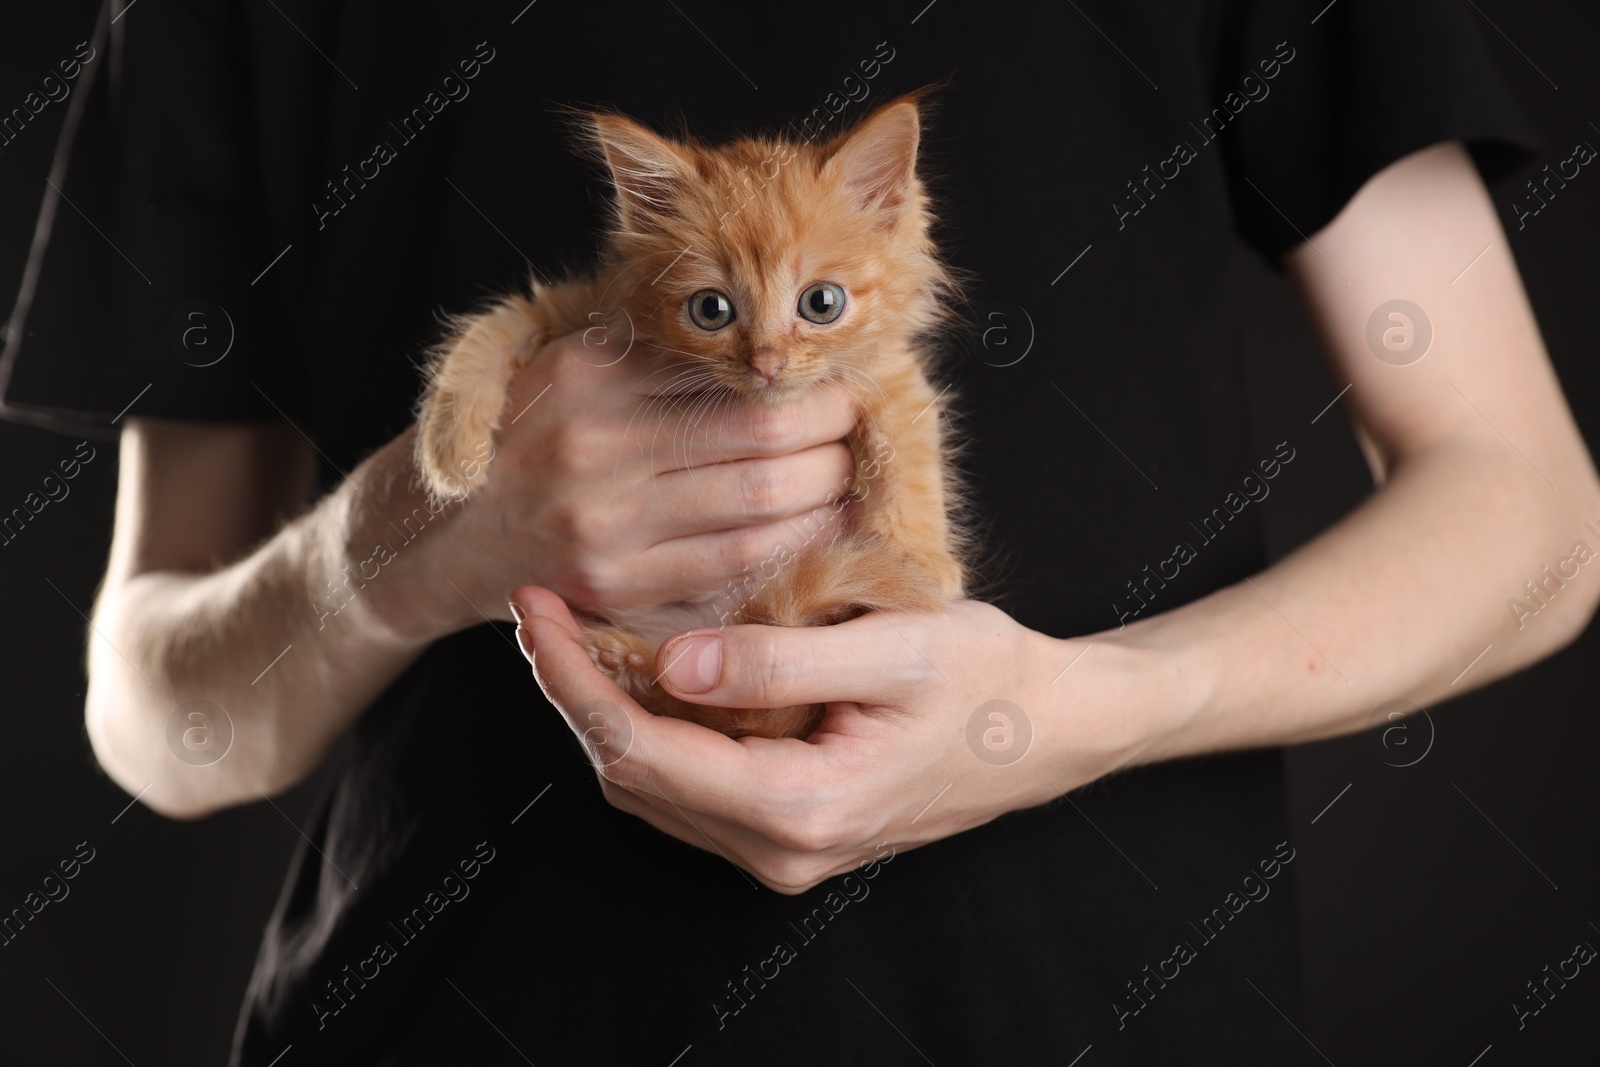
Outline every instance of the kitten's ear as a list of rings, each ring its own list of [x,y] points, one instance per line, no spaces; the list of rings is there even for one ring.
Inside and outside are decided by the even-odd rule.
[[[692,163],[670,142],[631,120],[615,115],[597,113],[587,116],[590,132],[610,172],[617,192],[619,210],[625,224],[635,229],[648,229],[657,220],[678,215],[678,197],[695,173]]]
[[[920,133],[918,106],[912,100],[898,100],[883,107],[842,138],[825,165],[825,170],[839,182],[842,189],[857,198],[858,210],[888,213],[890,221],[906,200],[914,180],[916,158]]]

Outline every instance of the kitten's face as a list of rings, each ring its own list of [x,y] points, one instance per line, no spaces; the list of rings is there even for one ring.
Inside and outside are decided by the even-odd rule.
[[[681,391],[723,387],[755,400],[777,405],[826,380],[867,385],[879,360],[904,350],[906,340],[936,322],[946,279],[928,240],[925,200],[914,172],[919,120],[913,102],[901,101],[886,105],[853,131],[824,146],[751,139],[712,149],[665,140],[624,119],[598,115],[594,121],[597,138],[611,168],[620,203],[612,253],[622,269],[610,298],[627,311],[638,337],[687,365],[676,375],[662,375]]]

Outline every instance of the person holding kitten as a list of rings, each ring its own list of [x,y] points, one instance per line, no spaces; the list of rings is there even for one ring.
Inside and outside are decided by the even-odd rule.
[[[1497,643],[1464,683],[1479,686],[1550,653],[1582,632],[1600,593],[1577,586],[1515,644],[1499,605],[1530,559],[1558,558],[1600,505],[1600,483],[1556,382],[1483,181],[1525,157],[1530,141],[1467,16],[1441,0],[1193,3],[1155,20],[1124,4],[1079,10],[869,3],[814,17],[785,8],[417,5],[285,2],[279,12],[226,3],[108,10],[95,39],[122,63],[76,96],[55,183],[79,213],[51,202],[0,372],[7,415],[121,434],[117,528],[94,623],[124,655],[91,644],[88,734],[105,772],[159,813],[190,819],[286,790],[325,766],[327,792],[263,940],[232,1062],[477,1063],[1068,1063],[1289,1063],[1303,1060],[1292,844],[1279,746],[1357,731],[1386,700],[1440,700],[1473,651]],[[1297,281],[1379,488],[1339,524],[1269,567],[1254,508],[1161,578],[1144,573],[1249,474],[1290,476],[1303,422],[1260,456],[1251,442],[1228,301],[1236,236]],[[227,758],[202,769],[172,760],[163,739],[172,708],[194,698],[225,707],[237,731]],[[1420,359],[1380,358],[1365,334],[1375,308],[1401,297],[1428,311],[1438,337]],[[1022,356],[980,343],[953,357],[953,331],[977,307],[985,327],[1034,331]],[[1190,933],[1244,878],[1249,902],[1221,937]],[[230,342],[220,357],[191,348],[194,314]]]

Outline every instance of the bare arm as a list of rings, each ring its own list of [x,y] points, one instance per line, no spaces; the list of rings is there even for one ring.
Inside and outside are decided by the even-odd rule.
[[[116,524],[106,578],[93,612],[86,711],[89,736],[102,765],[119,784],[165,814],[189,817],[287,788],[305,776],[367,704],[416,657],[424,643],[391,628],[371,597],[355,596],[336,615],[323,613],[341,605],[327,589],[347,589],[343,565],[367,557],[358,547],[396,538],[381,527],[426,504],[408,491],[403,440],[378,453],[308,512],[315,457],[308,443],[284,423],[211,427],[133,419],[122,436]],[[183,762],[168,749],[168,719],[182,703],[206,699],[222,707],[236,734],[223,760],[205,766]],[[300,516],[274,533],[283,517]]]
[[[94,752],[111,778],[163,814],[191,818],[288,788],[309,774],[370,703],[434,640],[489,619],[510,620],[507,592],[521,580],[543,580],[581,607],[658,605],[709,593],[771,552],[790,518],[807,513],[848,484],[853,413],[843,395],[824,391],[788,409],[740,408],[695,434],[664,425],[673,415],[647,395],[651,365],[643,356],[598,368],[569,337],[544,346],[515,381],[508,410],[524,412],[497,440],[486,486],[467,504],[431,510],[415,482],[410,431],[370,456],[309,510],[314,457],[310,443],[287,425],[212,426],[132,420],[124,433],[112,553],[92,622],[86,719]],[[199,699],[223,709],[236,732],[226,756],[205,766],[185,761],[168,746],[168,724],[176,708]],[[648,401],[658,418],[634,419]]]
[[[1600,527],[1600,482],[1560,390],[1494,209],[1463,148],[1449,143],[1415,154],[1377,175],[1330,225],[1290,255],[1288,265],[1313,315],[1338,379],[1354,383],[1346,398],[1380,490],[1344,520],[1248,583],[1128,628],[1125,638],[1180,659],[1195,693],[1186,715],[1154,743],[1146,758],[1325,737],[1363,728],[1379,705],[1398,698],[1426,705],[1524,668],[1570,642],[1584,629],[1600,599],[1600,561],[1578,565],[1577,543],[1600,555],[1600,539],[1584,522]],[[1373,309],[1398,296],[1422,306],[1435,329],[1432,350],[1417,363],[1399,367],[1378,359],[1366,342],[1366,326]],[[1511,610],[1511,598],[1539,609],[1536,617]],[[1532,580],[1547,606],[1529,598],[1524,583]],[[1542,585],[1566,561],[1567,577]],[[1463,275],[1462,271],[1486,245],[1489,250]]]

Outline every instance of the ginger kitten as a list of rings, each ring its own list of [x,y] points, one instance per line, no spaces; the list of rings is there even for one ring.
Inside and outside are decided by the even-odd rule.
[[[752,137],[720,146],[666,139],[617,114],[588,114],[584,125],[610,174],[616,196],[615,219],[597,272],[501,299],[485,312],[455,321],[452,337],[435,350],[419,412],[417,463],[431,492],[450,500],[469,497],[485,477],[477,446],[498,431],[511,377],[547,340],[603,324],[632,324],[634,358],[659,359],[693,373],[701,392],[780,406],[825,383],[848,389],[861,415],[850,440],[857,464],[849,503],[825,533],[813,522],[738,586],[733,597],[587,618],[586,643],[597,665],[649,711],[695,721],[733,736],[805,737],[822,721],[823,704],[772,709],[724,709],[684,703],[654,684],[657,645],[675,632],[727,622],[790,626],[832,625],[872,610],[936,611],[963,596],[965,538],[954,516],[957,497],[942,397],[929,382],[926,341],[948,316],[955,288],[930,239],[930,207],[915,170],[921,122],[917,96],[895,99],[826,144]]]

